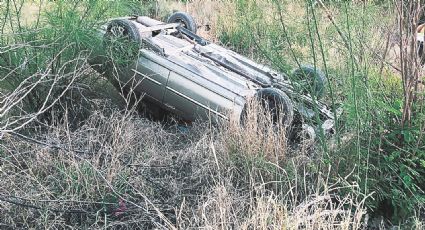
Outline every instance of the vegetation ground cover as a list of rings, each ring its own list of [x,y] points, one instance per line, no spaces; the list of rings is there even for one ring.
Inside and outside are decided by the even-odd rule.
[[[221,228],[349,229],[366,228],[387,228],[393,225],[411,229],[422,229],[424,221],[425,158],[423,69],[418,59],[415,40],[415,24],[422,14],[419,1],[323,1],[297,0],[153,1],[35,1],[31,2],[12,0],[0,2],[1,21],[0,54],[0,147],[0,227],[19,228],[178,228],[201,227],[216,229]],[[178,8],[193,14],[201,26],[200,34],[287,74],[300,63],[309,63],[322,69],[329,79],[325,101],[335,108],[342,107],[344,112],[338,121],[337,133],[332,141],[321,137],[316,143],[306,143],[297,149],[287,145],[284,133],[258,132],[259,126],[266,131],[271,129],[268,125],[255,122],[243,127],[231,122],[220,127],[198,122],[183,133],[177,125],[165,125],[142,118],[130,104],[130,99],[113,94],[113,87],[87,64],[87,60],[93,53],[102,52],[103,45],[95,30],[109,18],[133,14],[148,15],[162,19]]]

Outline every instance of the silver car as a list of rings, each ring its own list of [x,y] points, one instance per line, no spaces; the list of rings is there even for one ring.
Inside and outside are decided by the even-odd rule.
[[[325,76],[318,70],[310,66],[302,66],[289,75],[279,73],[264,65],[258,63],[230,50],[206,40],[196,34],[196,24],[191,16],[182,12],[177,12],[170,16],[166,23],[143,16],[113,19],[102,30],[105,46],[105,55],[92,59],[95,69],[105,75],[120,89],[127,93],[132,90],[139,96],[143,95],[143,101],[153,107],[159,108],[176,114],[184,120],[208,119],[214,121],[228,120],[231,115],[242,119],[245,111],[246,105],[250,98],[259,98],[266,107],[288,127],[301,127],[316,131],[320,129],[327,133],[332,132],[335,118],[333,113],[319,99],[323,96],[326,80]]]

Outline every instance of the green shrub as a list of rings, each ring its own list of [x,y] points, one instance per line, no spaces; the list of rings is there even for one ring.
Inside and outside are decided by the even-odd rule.
[[[60,0],[49,2],[44,1],[29,3],[22,1],[8,1],[2,4],[0,10],[5,19],[0,26],[4,32],[0,36],[0,46],[6,51],[0,53],[0,75],[3,79],[0,84],[0,91],[7,93],[15,92],[10,99],[10,103],[19,101],[19,106],[16,105],[2,117],[2,126],[8,124],[9,128],[17,127],[35,117],[39,120],[51,123],[53,118],[62,119],[65,115],[63,108],[67,108],[69,119],[86,117],[90,107],[86,95],[90,94],[90,84],[96,82],[94,73],[87,64],[87,59],[91,54],[100,52],[103,48],[102,40],[97,31],[107,18],[133,14],[142,14],[147,12],[151,3],[142,4],[138,1],[113,1],[101,0],[79,1],[73,0],[69,1]],[[28,5],[40,8],[35,18],[29,18],[28,24],[21,21]],[[26,119],[18,116],[23,113],[27,114]]]

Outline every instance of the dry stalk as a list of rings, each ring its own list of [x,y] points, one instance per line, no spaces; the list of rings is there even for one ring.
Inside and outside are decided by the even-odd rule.
[[[419,18],[422,13],[421,1],[417,0],[413,1],[395,1],[396,5],[400,39],[399,43],[400,53],[400,62],[404,96],[403,111],[401,122],[401,126],[410,126],[412,115],[413,105],[417,102],[421,71],[421,67],[420,58],[418,57],[417,40],[417,29]]]

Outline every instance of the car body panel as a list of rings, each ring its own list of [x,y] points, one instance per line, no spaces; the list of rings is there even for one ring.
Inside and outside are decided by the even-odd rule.
[[[143,56],[140,56],[138,60],[136,68],[134,69],[136,81],[140,81],[139,85],[134,89],[138,92],[142,92],[145,93],[153,99],[161,103],[162,103],[164,95],[167,82],[170,74],[170,70]]]

